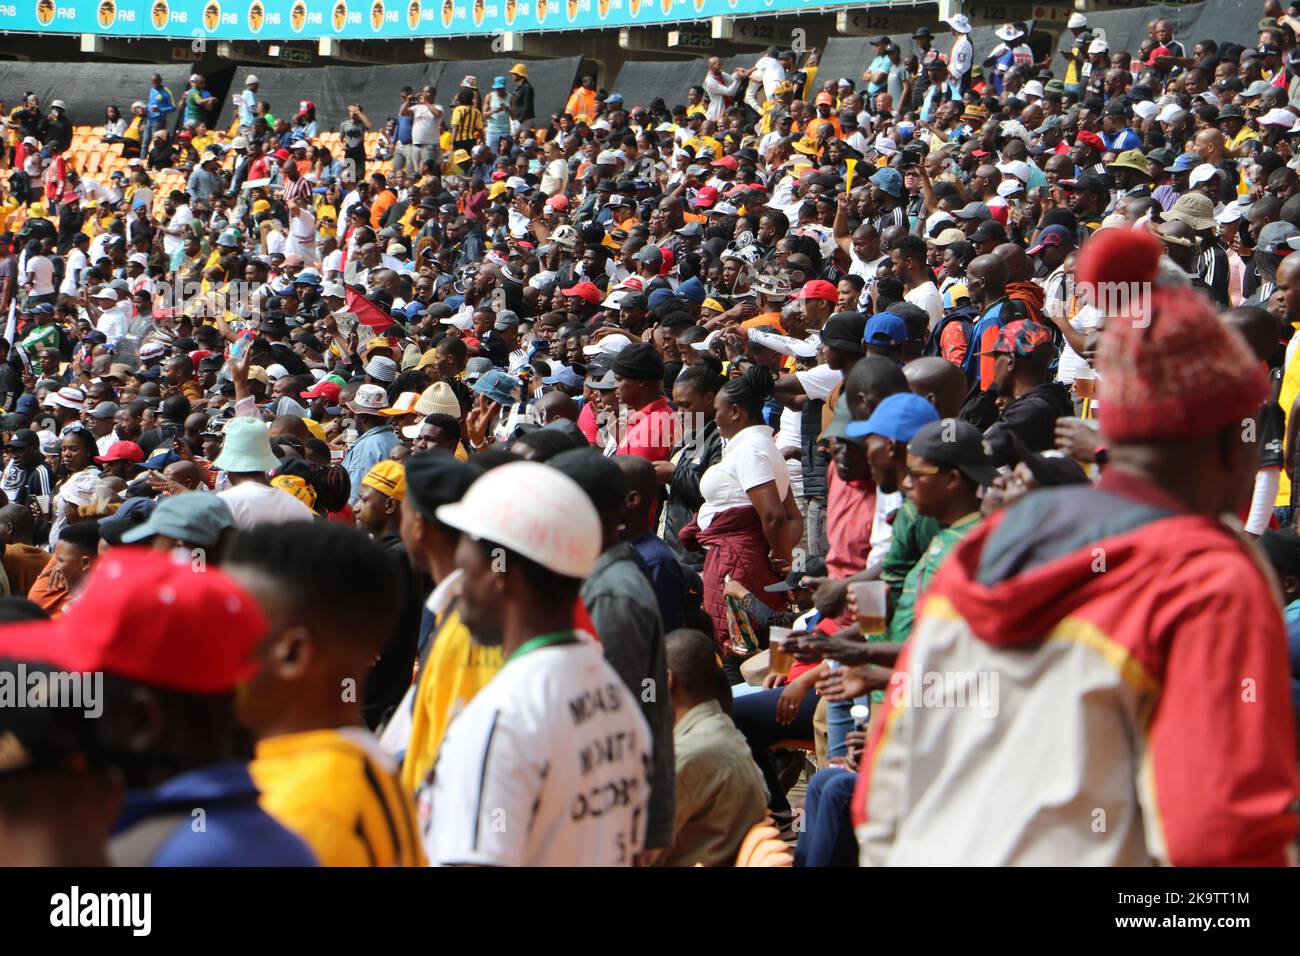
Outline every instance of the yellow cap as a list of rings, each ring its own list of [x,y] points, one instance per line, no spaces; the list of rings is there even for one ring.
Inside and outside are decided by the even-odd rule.
[[[258,199],[252,205],[251,210],[253,215],[258,215],[268,211],[271,209],[271,205],[269,201],[264,199]]]
[[[375,464],[362,480],[362,484],[373,488],[388,497],[400,500],[404,500],[406,489],[405,469],[403,465],[395,461],[386,459]]]
[[[720,313],[727,311],[722,304],[715,298],[706,298],[700,307],[703,309],[708,309]]]
[[[488,191],[489,199],[495,199],[506,191],[507,187],[504,181],[493,182]]]
[[[315,509],[316,495],[314,488],[301,477],[294,475],[279,475],[271,480],[271,485],[293,496],[313,510]]]

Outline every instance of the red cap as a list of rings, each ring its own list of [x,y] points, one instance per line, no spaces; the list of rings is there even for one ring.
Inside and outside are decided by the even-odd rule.
[[[569,205],[569,201],[568,197],[562,194],[557,194],[552,196],[546,201],[546,205],[553,209],[562,211],[567,209]]]
[[[306,100],[300,102],[300,107],[298,115],[305,115],[310,109],[314,109],[314,101]]]
[[[281,161],[288,160],[291,155],[287,149],[281,148],[272,153],[273,158]]]
[[[330,401],[337,403],[340,397],[341,389],[337,382],[321,381],[316,384],[313,388],[306,390],[300,393],[300,397],[310,399],[321,397],[325,398]]]
[[[821,299],[834,303],[838,302],[838,295],[835,285],[826,280],[814,279],[806,282],[798,292],[792,294],[791,298],[804,299]]]
[[[724,156],[710,163],[712,167],[729,169],[734,171],[738,169],[738,160],[733,156]]]
[[[203,349],[197,349],[188,353],[191,360],[195,365],[202,359],[214,354],[211,350]]]
[[[599,288],[593,283],[589,281],[583,281],[570,288],[561,290],[562,295],[581,298],[590,303],[595,304],[601,302],[603,297]]]
[[[511,174],[503,170],[497,170],[492,173],[491,178],[494,181],[500,181],[509,178]]]
[[[66,204],[79,201],[80,197],[74,190],[67,190],[62,194],[61,201]]]
[[[675,264],[675,252],[670,248],[664,247],[660,249],[662,257],[660,271],[660,276],[667,276]]]
[[[1077,135],[1076,140],[1100,152],[1104,152],[1106,148],[1104,143],[1098,134],[1088,130],[1081,130]]]
[[[145,457],[143,450],[137,443],[129,441],[117,441],[112,444],[104,455],[95,457],[94,461],[101,464],[114,461],[128,461],[136,463],[143,462]]]
[[[704,186],[697,190],[695,195],[690,204],[695,207],[708,208],[717,202],[720,194],[717,188],[710,186]]]
[[[182,561],[174,561],[171,556],[136,547],[117,547],[104,554],[86,581],[82,592],[59,620],[0,628],[0,657],[49,663],[65,670],[85,672],[103,671],[143,684],[197,694],[228,693],[258,670],[250,654],[266,630],[267,622],[257,602],[241,587],[214,567],[195,567],[187,551]]]
[[[729,197],[734,196],[747,191],[752,191],[767,192],[766,187],[759,183],[739,183],[726,191],[725,195]]]

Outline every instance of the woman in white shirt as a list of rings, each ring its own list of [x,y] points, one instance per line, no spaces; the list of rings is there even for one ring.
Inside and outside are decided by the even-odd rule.
[[[715,404],[717,429],[724,442],[722,459],[704,474],[699,487],[704,500],[695,521],[682,530],[680,537],[689,550],[707,549],[703,570],[704,606],[714,623],[716,641],[724,644],[728,638],[724,588],[728,575],[777,610],[781,605],[780,596],[764,591],[765,586],[781,581],[791,565],[792,553],[802,533],[802,519],[792,493],[788,469],[774,441],[771,429],[763,423],[762,407],[774,388],[770,370],[743,358],[736,361],[741,369],[718,394]]]

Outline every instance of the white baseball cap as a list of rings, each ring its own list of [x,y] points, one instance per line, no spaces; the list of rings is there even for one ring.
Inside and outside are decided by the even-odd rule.
[[[597,342],[584,346],[583,350],[585,355],[616,354],[624,348],[632,344],[632,340],[623,334],[612,334],[603,337]]]
[[[590,575],[601,549],[601,529],[598,514],[584,490],[567,475],[544,464],[520,461],[494,468],[473,483],[460,502],[440,506],[435,513],[438,520],[479,540],[485,540],[503,546],[557,574],[580,579]]]
[[[321,292],[321,297],[331,297],[346,298],[346,290],[343,284],[335,282],[323,282]]]
[[[1021,91],[1024,96],[1032,96],[1042,98],[1045,92],[1043,84],[1037,80],[1030,80],[1024,84]]]
[[[1147,100],[1136,103],[1133,108],[1133,113],[1143,120],[1149,120],[1156,116],[1158,111],[1158,107],[1154,101]]]
[[[1160,110],[1156,117],[1157,122],[1164,123],[1170,122],[1173,117],[1182,111],[1181,107],[1176,103],[1170,103]]]
[[[1289,128],[1295,124],[1297,119],[1297,114],[1283,108],[1274,108],[1267,111],[1257,122],[1261,125],[1284,126]]]
[[[63,100],[59,99],[55,99],[49,104],[50,108],[58,109],[62,110],[66,110],[66,105]]]
[[[1004,198],[1009,197],[1014,194],[1024,192],[1024,183],[1014,177],[1010,179],[1005,179],[998,184],[997,191],[998,195]]]
[[[1015,177],[1023,183],[1027,182],[1031,175],[1031,170],[1029,164],[1023,161],[1014,160],[1004,163],[997,164],[996,168],[1001,172]]]
[[[257,76],[253,74],[248,74],[245,79],[244,83],[245,87],[259,84],[260,82]]]
[[[1089,46],[1088,50],[1088,54],[1105,53],[1109,50],[1108,42],[1104,39],[1099,38],[1092,41]]]
[[[145,253],[137,252],[128,256],[128,262],[131,263],[147,267],[148,265],[148,257]]]
[[[1189,186],[1193,188],[1201,183],[1209,181],[1223,174],[1214,164],[1204,163],[1194,168],[1191,173],[1189,179]]]
[[[119,297],[117,291],[111,287],[105,286],[98,292],[93,295],[92,298],[117,302]]]
[[[1087,19],[1085,15],[1078,12],[1072,14],[1067,22],[1067,28],[1072,29],[1080,29],[1087,26]]]

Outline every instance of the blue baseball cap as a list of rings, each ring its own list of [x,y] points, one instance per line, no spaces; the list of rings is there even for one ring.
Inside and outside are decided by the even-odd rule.
[[[908,338],[907,328],[903,319],[895,313],[886,311],[873,315],[866,324],[863,336],[863,342],[867,345],[894,347],[900,346],[906,342]]]
[[[53,315],[55,310],[52,304],[43,302],[35,305],[29,310],[32,315]]]
[[[542,379],[542,384],[550,386],[560,385],[577,390],[581,390],[584,379],[570,366],[562,366],[557,373]]]
[[[156,450],[146,461],[142,463],[141,467],[151,471],[160,470],[171,464],[182,460],[181,457],[169,448],[161,450]]]
[[[870,177],[869,181],[888,194],[895,197],[901,197],[904,190],[903,176],[893,168],[886,167],[878,170]]]
[[[485,395],[494,402],[504,406],[514,405],[518,401],[519,379],[498,368],[492,368],[476,381],[471,388],[474,392]]]
[[[27,415],[29,418],[35,416],[39,410],[39,403],[35,395],[31,393],[23,393],[17,400],[15,407],[15,412]]]
[[[890,395],[881,401],[868,419],[851,421],[845,427],[845,434],[852,438],[862,438],[874,434],[901,442],[909,442],[925,425],[939,420],[938,412],[927,400],[911,392],[903,392]]]
[[[1191,170],[1204,162],[1200,156],[1194,153],[1182,153],[1166,170],[1170,172],[1182,172]]]
[[[309,269],[305,269],[292,279],[292,284],[297,285],[321,286],[321,277],[317,271]]]
[[[676,293],[677,297],[682,298],[694,303],[703,303],[707,297],[706,289],[698,277],[692,276],[678,286]]]
[[[674,297],[674,293],[668,289],[660,287],[650,292],[647,301],[647,305],[649,309],[654,309],[667,300]]]

